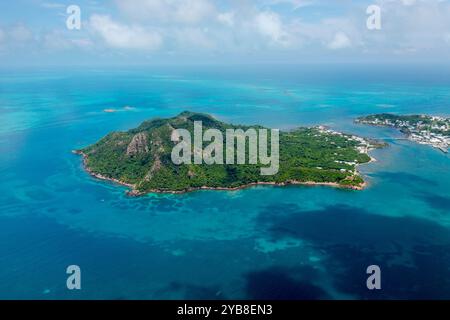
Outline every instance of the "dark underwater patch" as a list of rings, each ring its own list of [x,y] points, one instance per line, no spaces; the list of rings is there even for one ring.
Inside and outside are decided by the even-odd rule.
[[[329,206],[319,210],[307,211],[293,209],[292,205],[288,205],[285,212],[280,204],[275,207],[267,206],[259,215],[259,224],[274,238],[295,237],[309,242],[315,249],[325,251],[327,258],[322,261],[325,272],[330,275],[337,290],[360,299],[437,299],[450,298],[450,233],[447,228],[428,220],[412,217],[392,217],[373,214],[367,210],[345,205]],[[366,272],[367,267],[374,264],[380,266],[382,274],[382,291],[371,291],[367,289],[366,282],[368,276]]]
[[[449,265],[450,261],[449,246],[430,246],[416,247],[407,252],[411,257],[411,263],[394,263],[397,253],[382,252],[361,247],[345,246],[323,248],[330,254],[329,259],[325,261],[326,270],[333,276],[333,283],[338,290],[353,295],[359,299],[369,299],[374,300],[385,299],[411,299],[415,300],[430,299],[450,299],[450,278]],[[381,290],[368,290],[366,286],[367,274],[366,267],[373,264],[379,265],[381,269]]]
[[[408,244],[439,243],[450,244],[450,233],[448,229],[428,220],[411,217],[392,217],[373,214],[365,209],[346,205],[335,205],[312,211],[294,210],[292,205],[288,205],[285,211],[282,206],[268,206],[259,214],[258,223],[276,238],[282,238],[288,236],[311,241],[318,245],[333,244],[349,244],[381,247],[392,246],[398,243]]]
[[[450,214],[450,197],[447,197],[438,195],[428,192],[424,192],[416,195],[418,197],[423,201],[430,207],[434,209],[442,211],[445,214]]]
[[[277,267],[273,267],[265,270],[251,272],[245,275],[246,281],[246,292],[248,299],[265,300],[317,300],[329,298],[325,291],[308,280],[307,272],[298,280],[291,275],[296,273],[289,269],[285,269]]]
[[[80,214],[82,211],[83,213],[83,210],[78,208],[71,208],[66,210],[69,214],[73,215]]]
[[[165,288],[159,293],[161,293],[179,296],[185,300],[213,300],[226,299],[222,292],[218,286],[212,286],[210,287],[178,282],[172,282]]]

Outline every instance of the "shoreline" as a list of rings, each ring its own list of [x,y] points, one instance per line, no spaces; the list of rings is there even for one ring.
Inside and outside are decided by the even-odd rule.
[[[324,186],[349,190],[361,191],[367,188],[368,182],[366,181],[358,186],[344,185],[334,182],[319,182],[307,181],[305,182],[292,180],[280,183],[276,182],[255,182],[236,187],[209,187],[205,186],[176,191],[153,189],[145,192],[141,192],[136,189],[136,185],[126,183],[117,179],[104,176],[94,172],[88,167],[87,163],[88,155],[78,150],[73,150],[72,153],[83,157],[83,167],[85,171],[95,178],[105,181],[109,181],[132,189],[126,192],[127,195],[133,197],[138,197],[150,194],[184,194],[192,192],[209,190],[212,191],[237,191],[257,186],[276,186],[280,187],[289,186]],[[369,163],[377,160],[372,157]]]
[[[360,191],[365,189],[369,185],[365,182],[359,186],[350,186],[342,185],[338,183],[326,182],[310,182],[290,181],[281,183],[273,182],[255,182],[236,187],[208,187],[206,186],[193,188],[189,188],[185,190],[173,191],[153,189],[146,192],[141,192],[134,189],[126,193],[130,196],[136,197],[143,196],[149,194],[184,194],[192,192],[203,191],[237,191],[247,189],[258,186],[272,186],[276,187],[297,186],[324,186],[350,190]]]
[[[83,166],[84,170],[92,176],[100,180],[104,180],[116,183],[117,184],[131,188],[134,190],[135,189],[135,185],[126,183],[117,179],[112,178],[104,176],[100,174],[94,172],[88,167],[87,163],[88,155],[87,155],[81,151],[77,150],[73,150],[72,153],[83,157]]]
[[[448,147],[447,148],[442,145],[431,142],[425,141],[420,141],[414,138],[412,134],[407,134],[406,137],[408,140],[417,144],[429,146],[440,151],[445,154],[449,154]]]
[[[403,131],[402,128],[394,124],[376,123],[369,121],[363,121],[357,119],[353,123],[375,127],[384,128],[391,128],[399,132],[404,136],[406,140],[422,145],[426,145],[436,149],[440,151],[445,154],[449,154],[449,147],[448,143],[431,141],[430,139],[419,135],[415,132],[411,131]],[[418,139],[418,137],[421,138],[422,139]]]

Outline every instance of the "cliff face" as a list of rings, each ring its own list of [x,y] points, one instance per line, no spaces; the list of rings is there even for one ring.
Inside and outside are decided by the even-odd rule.
[[[272,176],[261,176],[261,167],[268,167],[259,163],[255,165],[187,164],[176,165],[172,162],[171,153],[176,143],[171,140],[175,129],[186,129],[193,135],[195,121],[202,121],[204,131],[213,128],[225,133],[225,129],[262,129],[260,126],[233,126],[219,121],[208,115],[183,111],[179,116],[167,119],[155,119],[143,122],[138,128],[123,132],[114,132],[109,134],[95,144],[78,151],[86,156],[85,164],[93,174],[135,186],[135,193],[143,193],[152,191],[175,192],[205,188],[233,188],[256,183],[268,183],[283,184],[287,182],[307,182],[330,183],[350,187],[360,187],[364,182],[356,171],[356,164],[368,162],[371,158],[366,154],[360,152],[361,142],[355,141],[349,136],[331,134],[317,128],[302,128],[289,132],[280,132],[280,162],[279,172]],[[210,143],[204,143],[205,147]]]
[[[145,153],[149,152],[148,141],[146,133],[142,132],[137,134],[132,138],[132,139],[127,148],[126,154],[129,156],[134,156],[140,153]]]

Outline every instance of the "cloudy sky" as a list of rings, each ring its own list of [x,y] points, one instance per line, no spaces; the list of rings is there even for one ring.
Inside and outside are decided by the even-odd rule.
[[[286,62],[290,63],[358,61],[364,62],[417,61],[439,63],[448,63],[450,50],[450,0],[222,0],[60,0],[17,0],[0,2],[0,66],[38,64],[47,65],[108,64],[218,63]],[[81,10],[81,30],[69,30],[66,26],[68,5],[78,5]],[[366,25],[368,15],[366,11],[369,5],[378,5],[381,9],[381,30],[369,30]]]

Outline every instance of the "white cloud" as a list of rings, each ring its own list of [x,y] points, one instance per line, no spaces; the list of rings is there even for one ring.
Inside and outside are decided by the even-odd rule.
[[[273,5],[286,3],[292,6],[293,10],[297,10],[297,9],[313,5],[317,1],[311,0],[269,0],[268,3],[269,5]]]
[[[169,23],[196,24],[206,19],[210,19],[216,16],[216,8],[210,1],[206,0],[116,0],[119,10],[131,19],[147,23],[154,23],[158,22]]]
[[[290,44],[290,37],[287,31],[286,31],[278,14],[271,12],[260,12],[255,18],[255,24],[258,31],[264,36],[270,39],[273,43],[278,44],[286,45],[286,46]]]
[[[139,26],[130,26],[114,22],[109,16],[99,15],[93,15],[90,19],[89,25],[96,34],[100,35],[107,45],[115,48],[124,49],[139,49],[156,50],[162,45],[162,37],[155,31],[145,29]]]
[[[20,24],[15,26],[11,29],[9,30],[8,37],[10,37],[13,42],[17,42],[19,43],[26,42],[32,39],[33,35],[30,29],[24,25]]]
[[[337,33],[336,33],[333,39],[328,45],[329,48],[335,50],[342,49],[346,48],[351,47],[352,44],[351,41],[347,35],[343,32],[339,32]]]
[[[353,0],[340,4],[330,4],[322,0],[285,0],[233,1],[221,2],[214,0],[113,0],[114,8],[107,2],[101,9],[85,9],[83,29],[77,32],[53,31],[54,25],[33,24],[34,29],[29,29],[25,24],[0,26],[0,44],[3,52],[13,53],[26,49],[32,51],[43,49],[47,51],[88,49],[91,54],[104,54],[105,43],[109,48],[108,53],[114,53],[114,49],[131,49],[126,53],[131,57],[135,49],[138,58],[147,52],[157,50],[169,52],[178,57],[210,57],[239,59],[247,57],[282,58],[317,57],[330,55],[330,50],[344,50],[345,57],[372,56],[394,57],[402,55],[427,59],[446,56],[450,43],[450,0],[369,0],[382,8],[382,30],[372,32],[366,28],[366,18],[365,5]],[[45,8],[60,8],[59,0],[42,0]],[[321,10],[329,5],[330,10]],[[89,18],[92,11],[97,13]],[[303,11],[306,6],[308,15]]]
[[[213,5],[209,1],[205,0],[179,0],[178,3],[174,9],[174,15],[176,20],[185,23],[197,23],[205,19],[211,18],[215,13],[215,9]]]
[[[407,6],[414,5],[416,2],[416,0],[401,0],[401,2],[404,3],[402,4]]]
[[[235,22],[235,16],[234,12],[226,12],[218,14],[217,19],[219,22],[225,25],[230,27],[234,26]]]
[[[50,50],[63,50],[68,49],[71,47],[71,43],[66,36],[59,31],[53,31],[44,35],[42,40],[45,47],[46,48]]]
[[[385,36],[379,39],[378,46],[383,46],[397,52],[402,52],[407,47],[409,53],[414,52],[418,55],[422,53],[428,55],[432,52],[437,53],[442,52],[447,47],[443,45],[446,33],[450,30],[450,2],[439,0],[396,0],[378,0],[383,9],[382,14],[382,32]]]

